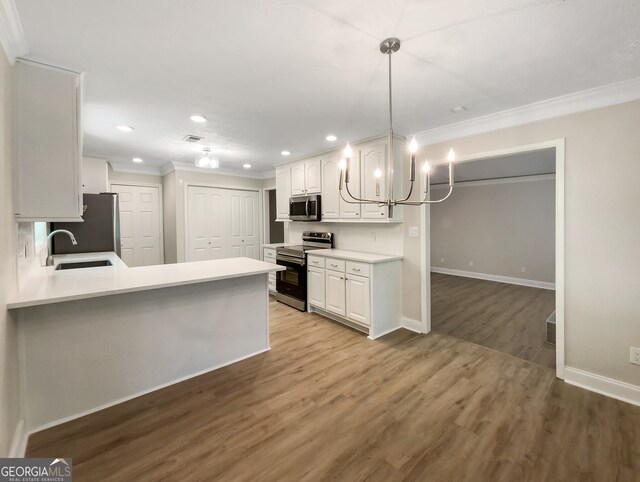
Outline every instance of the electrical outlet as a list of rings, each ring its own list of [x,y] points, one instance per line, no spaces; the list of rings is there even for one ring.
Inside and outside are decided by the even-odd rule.
[[[474,266],[474,261],[469,261],[469,266],[472,267]]]
[[[640,365],[640,348],[638,347],[631,346],[630,349],[630,363],[638,365]]]
[[[414,226],[410,226],[412,227],[409,227],[409,237],[419,237],[419,231],[418,227]]]
[[[521,268],[521,272],[524,273],[526,272],[526,266],[522,266]]]

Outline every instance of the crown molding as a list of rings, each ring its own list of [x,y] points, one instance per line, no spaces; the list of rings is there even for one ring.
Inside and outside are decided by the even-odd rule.
[[[427,145],[454,139],[470,136],[572,114],[633,101],[640,99],[640,77],[578,92],[483,116],[456,123],[423,131],[416,134],[416,138],[422,145]]]
[[[109,161],[114,172],[118,172],[163,176],[174,171],[185,171],[219,175],[235,177],[239,177],[255,179],[269,179],[275,177],[275,170],[271,170],[263,172],[245,172],[224,168],[211,169],[203,168],[199,168],[189,163],[177,162],[170,162],[162,166],[149,166],[133,165]]]
[[[162,171],[160,167],[152,166],[131,165],[123,163],[108,161],[112,168],[113,172],[119,172],[150,175],[161,176],[163,175]]]
[[[27,53],[28,49],[26,40],[16,5],[14,0],[0,0],[0,42],[10,63],[13,64],[16,58]]]

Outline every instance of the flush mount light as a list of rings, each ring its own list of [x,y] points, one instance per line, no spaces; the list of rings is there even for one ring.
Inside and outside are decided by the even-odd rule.
[[[202,123],[206,122],[207,119],[204,117],[200,115],[195,114],[190,117],[190,118],[193,122]]]
[[[132,161],[135,163],[143,163],[143,159],[139,158],[135,157],[137,158],[133,158]]]
[[[281,152],[281,155],[285,156],[289,156],[291,153],[288,151],[285,150]]]
[[[451,109],[452,112],[455,113],[460,113],[464,112],[468,110],[466,106],[460,105],[461,106],[456,106]]]
[[[217,169],[219,166],[219,160],[211,157],[210,152],[211,152],[210,148],[203,148],[203,154],[197,157],[195,161],[195,166],[202,168]]]
[[[249,169],[253,166],[252,165],[248,163],[244,163],[246,164],[243,164],[243,168],[245,169]]]
[[[326,138],[327,141],[333,142],[337,140],[337,137],[334,135],[328,135]]]
[[[124,132],[131,132],[135,129],[133,127],[126,125],[120,125],[116,126],[117,129]]]

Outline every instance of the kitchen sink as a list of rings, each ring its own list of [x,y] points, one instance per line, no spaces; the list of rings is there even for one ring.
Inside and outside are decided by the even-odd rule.
[[[64,270],[86,268],[97,267],[112,266],[111,261],[107,260],[95,260],[93,261],[75,262],[61,263],[56,266],[55,270]]]

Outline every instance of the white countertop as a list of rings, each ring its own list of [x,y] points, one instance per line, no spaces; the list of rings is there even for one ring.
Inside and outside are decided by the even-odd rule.
[[[112,262],[111,266],[55,271],[55,267],[43,267],[41,273],[29,281],[23,290],[8,298],[7,309],[12,309],[133,292],[199,283],[260,274],[284,270],[284,267],[249,258],[237,258],[128,268],[114,252],[109,253],[94,253],[54,256],[55,266],[61,262],[72,262],[108,259]]]
[[[374,264],[398,260],[402,260],[404,256],[392,255],[388,255],[351,251],[335,249],[320,249],[318,250],[313,250],[307,251],[307,255],[319,256],[350,260],[354,261]]]
[[[270,248],[274,249],[280,247],[289,246],[293,246],[297,244],[293,243],[272,243],[270,244],[263,244],[262,247],[265,248]]]

